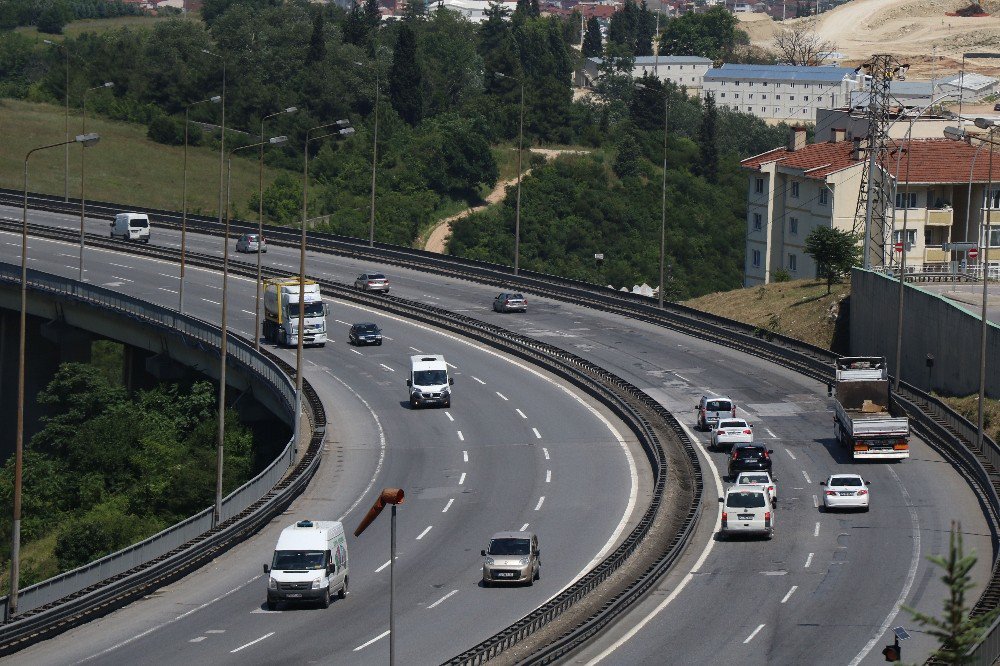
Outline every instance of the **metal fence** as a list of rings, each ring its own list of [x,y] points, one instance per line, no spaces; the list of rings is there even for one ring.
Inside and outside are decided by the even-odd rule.
[[[209,508],[145,540],[88,564],[23,589],[19,595],[18,612],[24,613],[75,593],[99,582],[122,574],[142,564],[163,556],[211,529],[213,508]],[[117,316],[125,316],[182,338],[186,343],[205,349],[219,349],[221,334],[217,327],[187,315],[100,287],[29,269],[28,287],[30,292],[83,302]],[[238,366],[256,375],[272,389],[285,409],[279,416],[291,424],[294,412],[295,385],[274,361],[255,351],[250,343],[230,334],[227,343],[227,365]],[[222,522],[245,510],[271,490],[287,471],[294,458],[294,448],[290,439],[281,453],[265,470],[223,499]],[[20,286],[20,268],[13,264],[0,264],[0,286]],[[0,598],[0,612],[6,614],[7,596]]]

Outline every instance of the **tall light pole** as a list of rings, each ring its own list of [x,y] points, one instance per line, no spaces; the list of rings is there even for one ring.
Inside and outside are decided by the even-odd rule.
[[[69,128],[69,98],[70,78],[69,51],[67,46],[47,39],[42,41],[46,44],[63,50],[65,57],[65,88],[64,92],[65,102],[65,160],[64,183],[64,201],[68,202],[69,184],[69,145],[75,142],[70,139]]]
[[[667,165],[668,156],[667,141],[669,122],[669,91],[665,80],[663,84],[664,102],[664,129],[663,152],[663,168],[661,202],[661,219],[659,261],[659,274],[658,307],[662,309],[664,305],[665,279],[665,238],[666,216],[667,172]],[[634,87],[648,90],[647,86],[637,82]]]
[[[18,371],[18,389],[13,497],[11,562],[9,599],[5,611],[4,621],[8,622],[17,612],[19,585],[19,564],[23,460],[26,342],[27,272],[27,257],[28,225],[27,221],[28,201],[28,165],[30,156],[34,153],[46,149],[77,143],[86,148],[95,144],[101,139],[97,134],[83,134],[70,141],[51,144],[32,149],[25,155],[24,164],[23,212],[22,222],[20,307]]]
[[[223,81],[222,79],[221,112],[221,129],[220,152],[220,175],[219,198],[219,209],[218,214],[220,227],[223,223],[223,196],[225,157],[225,119],[226,97],[226,61],[223,56],[204,49],[201,49],[203,53],[219,59],[222,65]]]
[[[255,297],[254,349],[259,351],[260,345],[260,305],[261,283],[261,256],[264,242],[262,230],[263,222],[263,170],[264,146],[261,142],[259,153],[259,188],[258,197],[259,201],[257,267]],[[261,118],[260,136],[263,143],[265,121],[278,115],[295,113],[298,109],[294,105]]]
[[[984,440],[984,412],[986,377],[986,360],[988,325],[987,314],[987,306],[989,279],[988,273],[989,261],[989,250],[991,243],[991,212],[993,208],[992,180],[992,168],[994,148],[997,130],[1000,126],[999,121],[982,118],[976,118],[974,122],[976,126],[982,129],[988,129],[989,135],[988,182],[986,192],[986,217],[985,232],[983,236],[983,256],[982,260],[983,278],[983,299],[981,311],[980,362],[980,381],[978,401],[977,444],[981,450]]]
[[[500,72],[495,72],[495,75],[501,78],[510,79],[518,82],[520,89],[520,104],[518,149],[517,172],[515,224],[515,238],[513,272],[515,276],[519,273],[520,220],[522,163],[523,141],[524,95],[524,86],[523,79],[504,74]]]
[[[334,122],[307,129],[304,145],[303,195],[302,204],[302,223],[300,247],[299,286],[299,309],[296,333],[296,385],[293,439],[296,452],[299,443],[303,385],[302,360],[304,329],[305,307],[304,290],[305,292],[307,223],[308,219],[307,208],[309,149],[309,142],[332,136],[348,136],[355,132],[354,128],[350,126],[349,120],[343,119]],[[311,136],[312,132],[335,127],[339,129],[317,136]]]
[[[81,282],[84,281],[84,261],[85,239],[85,190],[84,186],[85,176],[85,151],[82,151],[81,156],[80,223],[79,273],[78,278]],[[82,118],[82,134],[86,134],[86,121],[87,109],[86,102],[88,93],[95,90],[110,88],[114,86],[114,82],[106,82],[101,85],[89,88],[85,90],[83,95]]]
[[[187,193],[187,157],[189,141],[189,112],[192,107],[206,102],[219,103],[223,100],[221,96],[216,95],[209,98],[197,101],[187,105],[185,109],[184,134],[183,164],[182,207],[181,247],[180,256],[179,291],[179,302],[178,311],[183,312],[185,273],[186,239]]]
[[[374,121],[372,159],[371,191],[370,206],[370,214],[369,247],[373,247],[374,241],[376,194],[377,141],[378,137],[378,130],[380,90],[379,72],[378,51],[376,47],[374,60],[375,76],[375,84]],[[355,64],[363,67],[362,63],[355,61]]]
[[[216,493],[213,517],[213,526],[217,526],[221,521],[221,512],[223,484],[226,393],[227,347],[227,297],[230,217],[231,165],[232,155],[238,151],[270,145],[283,145],[288,141],[286,136],[278,136],[262,142],[234,148],[229,153],[226,185],[223,262],[223,275],[221,313],[219,392],[217,445],[217,464]]]

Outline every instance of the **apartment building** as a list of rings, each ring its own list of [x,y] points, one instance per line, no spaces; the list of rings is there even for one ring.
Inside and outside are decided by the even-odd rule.
[[[857,89],[859,84],[854,70],[850,68],[815,66],[764,65],[732,64],[727,63],[718,68],[708,70],[703,76],[702,96],[713,95],[718,106],[752,114],[763,119],[793,123],[798,122],[815,122],[818,109],[845,107],[849,102],[850,91]]]
[[[662,81],[669,81],[677,85],[686,87],[691,95],[697,95],[701,89],[704,76],[712,67],[713,61],[708,58],[693,56],[682,56],[662,55],[658,56],[639,56],[635,57],[631,73],[632,78],[640,78],[647,74],[654,75]],[[582,73],[584,78],[583,85],[592,86],[600,76],[601,58],[591,57],[586,59]]]
[[[786,270],[794,279],[815,277],[816,265],[804,250],[805,240],[814,228],[821,226],[853,231],[864,161],[868,158],[861,139],[848,140],[844,129],[833,130],[830,140],[807,145],[805,127],[792,129],[787,145],[741,161],[748,174],[745,287],[768,283],[778,269]],[[946,251],[943,244],[954,242],[978,242],[981,248],[988,240],[991,248],[1000,248],[1000,228],[993,227],[987,240],[981,223],[987,206],[1000,213],[1000,160],[994,160],[992,178],[986,156],[976,159],[982,144],[971,145],[943,138],[893,140],[875,178],[886,177],[893,194],[887,216],[893,220],[886,262],[897,265],[901,257],[893,248],[895,243],[906,241],[906,260],[909,270],[940,268],[964,259],[964,253]]]

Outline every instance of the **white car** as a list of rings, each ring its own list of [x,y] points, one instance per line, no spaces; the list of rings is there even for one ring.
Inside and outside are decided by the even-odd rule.
[[[859,474],[834,474],[820,484],[826,487],[823,497],[825,510],[855,508],[866,512],[869,510],[870,496],[868,484]]]
[[[762,535],[769,539],[773,538],[775,514],[767,492],[759,486],[750,486],[734,485],[728,489],[725,498],[718,498],[723,505],[719,538],[726,538],[735,534]]]
[[[255,233],[245,233],[237,240],[236,248],[236,252],[254,253],[258,252],[267,253],[267,246],[266,241],[263,236]]]
[[[713,428],[710,443],[710,448],[714,450],[721,449],[730,450],[735,443],[753,442],[753,433],[752,426],[746,421],[742,419],[726,418],[728,419],[720,419],[717,425]]]
[[[776,485],[775,481],[767,471],[758,471],[756,472],[742,472],[738,474],[735,484],[746,486],[755,486],[767,492],[772,505],[776,506],[777,500]]]

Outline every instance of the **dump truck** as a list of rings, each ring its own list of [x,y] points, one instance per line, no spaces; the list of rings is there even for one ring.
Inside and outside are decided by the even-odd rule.
[[[305,305],[303,345],[313,345],[324,346],[327,340],[327,327],[326,320],[327,308],[322,299],[318,283],[313,280],[305,279],[301,286],[298,278],[266,279],[263,284],[264,321],[262,327],[263,338],[280,346],[298,345],[299,305],[300,289],[304,294]]]
[[[834,417],[836,439],[851,451],[854,460],[883,459],[903,459],[909,457],[909,425],[907,417],[894,415],[885,357],[843,357],[835,362],[835,385],[831,386],[831,394],[835,394]]]

